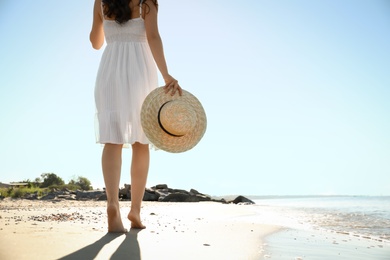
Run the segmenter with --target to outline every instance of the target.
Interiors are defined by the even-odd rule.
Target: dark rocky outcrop
[[[55,199],[57,195],[53,192],[51,192],[46,195],[42,197],[41,196],[41,200],[51,200]]]
[[[175,189],[169,188],[167,184],[159,184],[150,188],[146,188],[144,194],[143,201],[175,202],[198,202],[209,201],[221,203],[248,204],[254,204],[253,201],[243,196],[238,196],[233,200],[226,201],[224,198],[217,199],[193,189],[189,191],[181,189]],[[27,194],[22,198],[30,200],[34,200],[38,199],[43,200],[95,200],[99,201],[108,199],[104,190],[83,191],[81,190],[73,191],[66,189],[61,190],[53,189],[50,192],[39,198],[37,193],[31,193]],[[125,183],[124,187],[118,190],[118,198],[121,200],[131,200],[131,185]]]
[[[175,189],[169,188],[167,184],[159,184],[150,188],[146,188],[144,194],[143,201],[150,201],[173,202],[189,202],[210,201],[214,201],[223,203],[227,202],[224,200],[214,200],[209,196],[198,191],[194,189],[188,191],[181,189]],[[131,185],[125,184],[123,188],[119,190],[119,198],[122,200],[131,200]]]
[[[198,202],[200,201],[198,197],[184,193],[171,193],[160,200],[159,198],[159,201],[164,202]]]
[[[168,185],[166,184],[159,184],[153,187],[151,188],[160,189],[168,189]]]
[[[160,195],[157,194],[156,191],[151,189],[147,188],[145,191],[143,199],[143,201],[158,201],[158,200],[160,196]]]
[[[131,200],[131,185],[127,184],[124,185],[125,187],[119,190],[119,198],[123,200]]]
[[[22,198],[24,199],[33,200],[37,200],[38,198],[38,193],[36,192],[34,193],[28,193]]]
[[[104,194],[102,194],[98,197],[97,198],[98,201],[106,201],[107,200],[107,196],[105,192]]]
[[[154,186],[149,189],[147,189],[145,193],[148,193],[155,194],[154,198],[158,200],[155,201],[168,202],[192,202],[207,201],[211,201],[211,197],[207,195],[203,194],[199,192],[194,189],[192,189],[188,191],[181,189],[172,189],[167,186],[169,185],[164,184],[161,184]]]
[[[233,201],[232,199],[231,203],[238,204],[256,204],[253,201],[243,196],[240,196],[236,197]]]
[[[101,197],[101,195],[105,194],[105,191],[98,191],[100,190],[94,191],[79,191],[79,189],[76,193],[76,200],[96,200]]]

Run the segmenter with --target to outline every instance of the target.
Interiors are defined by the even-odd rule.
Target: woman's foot
[[[144,229],[147,227],[143,225],[140,218],[140,215],[141,214],[130,211],[129,215],[128,213],[128,218],[131,222],[131,228],[140,229]]]
[[[108,226],[108,232],[117,233],[123,233],[127,232],[122,223],[122,222],[119,209],[119,205],[107,205]]]

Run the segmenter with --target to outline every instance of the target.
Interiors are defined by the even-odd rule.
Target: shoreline
[[[390,255],[390,242],[373,239],[369,239],[351,234],[345,234],[317,229],[309,229],[303,223],[285,222],[290,217],[270,208],[253,205],[222,204],[215,202],[182,203],[166,202],[143,202],[141,218],[147,228],[143,230],[132,230],[125,234],[107,234],[106,201],[67,201],[63,200],[45,201],[15,200],[0,200],[0,259],[137,259],[222,259],[233,260],[242,259],[257,260],[261,259],[288,260],[362,259],[387,260]],[[131,202],[127,201],[120,201],[122,220],[126,228],[130,228],[130,223],[126,218]]]
[[[345,234],[321,230],[308,230],[289,228],[285,228],[266,237],[265,240],[266,244],[264,253],[264,259],[275,259],[279,260],[290,259],[301,260],[305,259],[318,260],[339,259],[364,260],[386,260],[390,259],[390,244],[386,241],[366,238],[349,234]]]
[[[106,201],[43,201],[8,200],[0,202],[1,229],[0,259],[121,259],[125,258],[136,259],[247,259],[261,259],[264,250],[263,245],[266,236],[279,230],[280,227],[246,221],[242,221],[240,217],[254,214],[253,207],[246,205],[224,204],[214,202],[180,203],[143,202],[142,219],[147,228],[143,230],[132,230],[125,234],[108,234],[105,210]],[[120,202],[122,219],[126,228],[130,227],[130,223],[126,218],[131,202]]]

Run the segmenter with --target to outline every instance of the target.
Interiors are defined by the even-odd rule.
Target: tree
[[[33,183],[35,187],[40,187],[42,182],[42,181],[40,177],[38,177],[34,179]]]
[[[44,173],[40,175],[42,176],[43,181],[41,185],[42,188],[48,187],[54,185],[63,185],[65,184],[62,178],[53,173]]]
[[[82,190],[91,190],[92,188],[91,183],[86,177],[78,176],[77,179],[73,179],[69,181],[69,185],[75,185],[79,186]]]
[[[24,179],[24,180],[20,182],[22,183],[27,183],[27,187],[30,188],[32,188],[34,185],[31,181],[30,179]]]

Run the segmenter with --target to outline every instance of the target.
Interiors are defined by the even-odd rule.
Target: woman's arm
[[[144,3],[143,10],[147,11],[145,13],[145,26],[148,43],[150,47],[153,57],[160,72],[164,80],[166,85],[164,86],[166,93],[172,90],[171,94],[174,95],[177,90],[181,96],[182,92],[180,85],[179,87],[178,81],[169,74],[164,54],[162,41],[159,33],[158,26],[157,15],[158,9],[157,11],[157,6],[149,1],[147,8]]]
[[[92,28],[90,34],[90,40],[92,44],[92,47],[97,50],[101,48],[104,42],[104,37],[103,22],[101,8],[101,0],[95,0],[93,14],[93,21]]]

